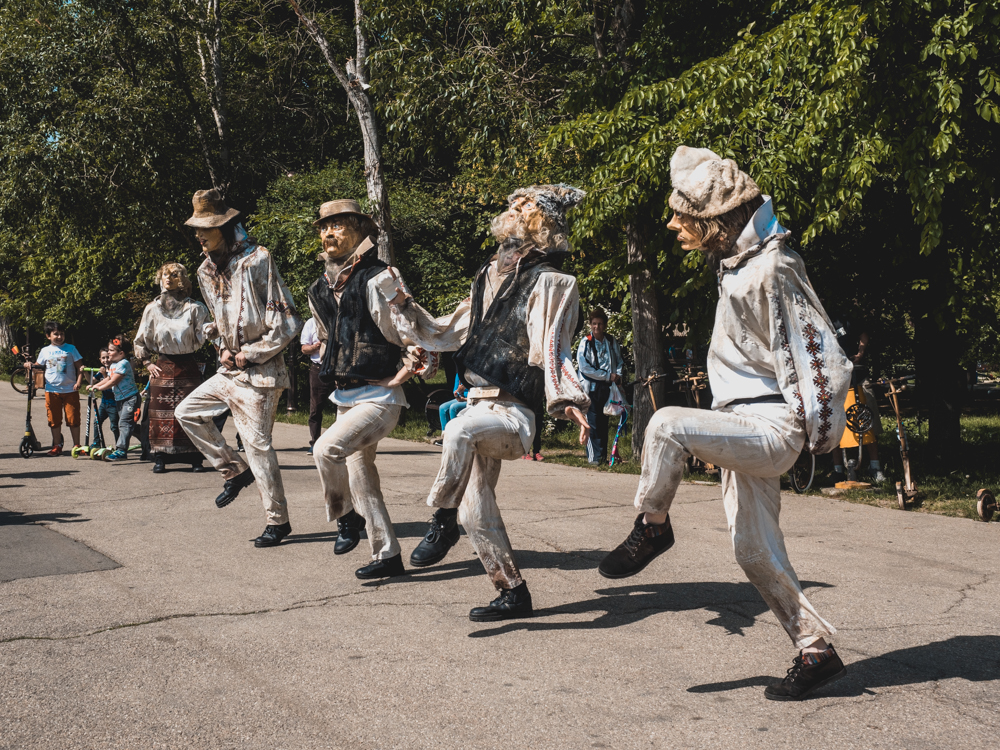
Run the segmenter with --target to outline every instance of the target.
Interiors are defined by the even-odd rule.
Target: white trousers
[[[361,403],[352,407],[338,406],[336,421],[318,438],[313,447],[314,460],[318,470],[326,504],[328,521],[333,521],[350,511],[352,506],[366,521],[367,534],[374,559],[380,560],[400,555],[400,548],[384,502],[375,461],[378,442],[389,434],[396,426],[402,407],[394,404]]]
[[[272,431],[281,389],[255,387],[235,382],[232,375],[216,374],[193,391],[176,407],[175,417],[197,448],[217,471],[227,480],[239,475],[250,466],[266,512],[268,525],[280,525],[288,522],[287,506],[280,469],[272,443]],[[224,438],[213,422],[213,418],[224,413],[228,408],[231,412],[246,453],[247,463],[228,446]]]
[[[495,587],[499,590],[514,588],[522,583],[520,572],[513,558],[513,551],[496,500],[495,488],[500,474],[501,461],[520,459],[525,452],[523,436],[527,434],[527,445],[531,444],[534,431],[534,413],[526,406],[509,402],[477,401],[447,423],[443,436],[443,449],[441,466],[426,503],[432,507],[459,508],[459,519]]]
[[[837,631],[818,614],[806,597],[789,561],[779,525],[780,501],[779,477],[793,465],[804,444],[805,434],[788,405],[779,404],[747,404],[715,411],[675,407],[661,409],[654,414],[646,430],[640,482],[635,501],[637,510],[656,514],[668,512],[683,475],[685,458],[691,455],[722,468],[723,498],[736,559],[797,647],[801,649]]]

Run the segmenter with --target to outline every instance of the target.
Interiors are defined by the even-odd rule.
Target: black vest
[[[460,378],[466,386],[471,386],[465,380],[465,371],[471,371],[491,384],[512,394],[534,410],[540,410],[544,402],[544,371],[540,368],[531,366],[528,361],[530,346],[527,330],[527,307],[529,298],[540,275],[557,272],[547,262],[541,260],[535,264],[508,275],[484,315],[483,303],[488,264],[476,276],[472,296],[472,315],[469,334],[464,344],[454,356]]]
[[[398,370],[402,351],[400,347],[390,343],[379,329],[368,309],[367,290],[369,280],[388,267],[374,252],[369,252],[358,262],[343,289],[339,305],[324,274],[309,289],[308,296],[316,315],[321,319],[328,333],[325,352],[321,365],[320,378],[326,384],[336,383],[342,387],[354,387],[367,380],[376,380],[395,375]]]

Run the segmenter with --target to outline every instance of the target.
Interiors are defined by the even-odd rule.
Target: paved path
[[[218,475],[176,471],[153,476],[148,465],[17,457],[24,402],[6,387],[0,390],[0,531],[0,571],[0,631],[0,748],[618,748],[996,747],[1000,733],[1000,526],[786,495],[783,522],[791,557],[818,610],[841,630],[834,642],[849,665],[849,676],[807,703],[765,702],[761,687],[784,673],[794,652],[786,636],[734,562],[718,488],[687,485],[678,496],[673,515],[678,542],[672,551],[636,578],[612,583],[597,576],[597,562],[630,530],[636,477],[519,461],[506,464],[499,488],[502,509],[538,610],[534,619],[490,626],[470,624],[466,612],[494,596],[465,538],[441,565],[383,585],[361,584],[352,572],[367,560],[367,542],[346,557],[332,555],[335,527],[325,522],[315,469],[302,449],[307,428],[277,424],[274,435],[290,500],[293,537],[277,549],[255,550],[248,541],[263,529],[263,513],[252,490],[221,512],[211,502],[222,483]],[[387,500],[408,557],[430,515],[422,502],[439,462],[437,448],[385,440],[378,459]]]

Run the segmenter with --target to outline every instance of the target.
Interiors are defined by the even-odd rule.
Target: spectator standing
[[[65,331],[59,322],[49,320],[44,325],[44,333],[50,344],[40,350],[36,362],[45,367],[45,395],[47,415],[52,437],[52,447],[47,455],[56,456],[61,454],[63,447],[61,429],[63,412],[75,446],[80,443],[80,401],[78,392],[82,378],[82,357],[75,346],[65,343]]]
[[[320,372],[322,360],[322,345],[318,335],[317,323],[315,317],[311,317],[306,321],[300,336],[301,352],[310,357],[309,381],[310,385],[310,408],[308,425],[310,430],[309,455],[313,455],[313,447],[322,432],[322,423],[324,406],[335,389],[335,384],[324,383],[320,376]]]
[[[599,307],[590,312],[589,321],[591,332],[581,340],[577,353],[578,369],[590,396],[590,407],[586,417],[591,430],[587,446],[587,461],[593,465],[603,463],[607,458],[609,419],[603,410],[609,399],[611,383],[621,383],[624,364],[619,345],[615,338],[606,333],[608,318],[606,313]]]

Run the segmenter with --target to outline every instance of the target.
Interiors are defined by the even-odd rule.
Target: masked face
[[[323,246],[323,251],[329,259],[339,259],[344,258],[354,251],[363,239],[361,232],[354,228],[353,223],[344,222],[344,217],[333,216],[323,221],[319,228],[319,231]]]
[[[175,291],[183,289],[184,285],[183,274],[180,266],[176,265],[172,265],[165,268],[161,278],[161,284],[163,289],[167,291]]]
[[[696,231],[696,222],[692,217],[674,212],[667,226],[669,229],[677,232],[677,238],[683,250],[688,251],[696,249],[704,250],[701,245],[701,238]]]
[[[219,228],[199,228],[195,228],[195,235],[202,248],[202,252],[214,254],[224,251],[224,238],[222,232]]]

